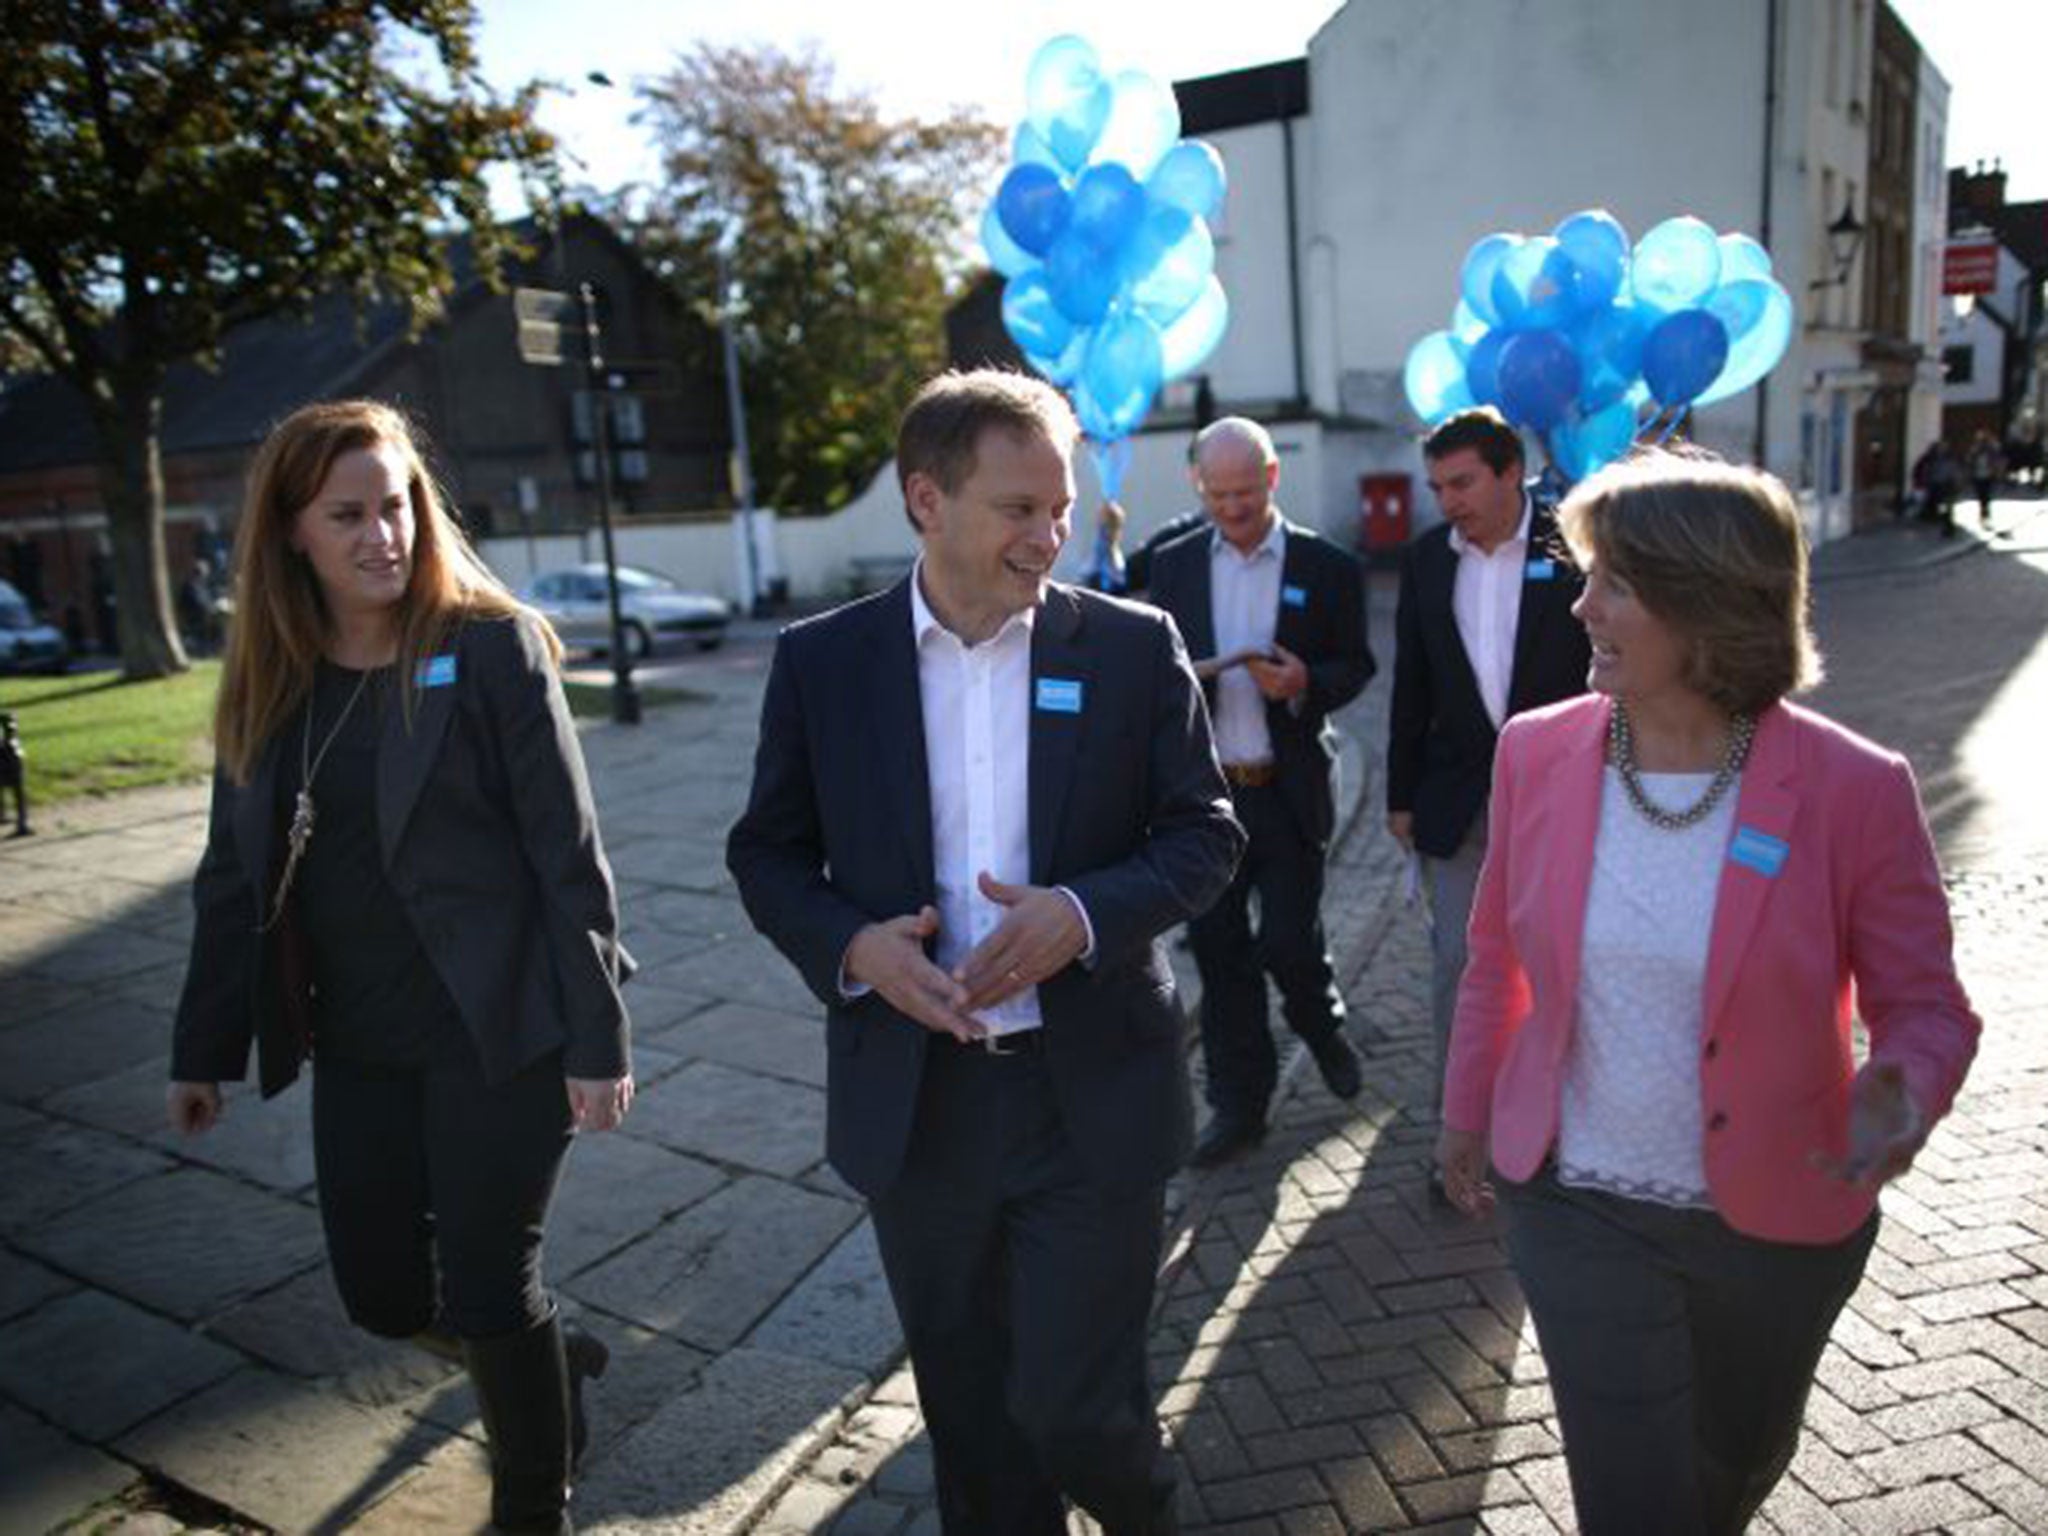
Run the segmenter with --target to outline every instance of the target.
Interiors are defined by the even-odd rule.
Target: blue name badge
[[[1042,677],[1037,680],[1035,697],[1037,709],[1046,712],[1078,715],[1082,709],[1083,687],[1081,680],[1074,680]]]
[[[1527,561],[1525,568],[1525,579],[1531,581],[1549,581],[1555,579],[1555,562],[1547,558],[1533,558]]]
[[[451,652],[424,660],[419,663],[416,674],[417,685],[422,688],[433,688],[453,685],[457,677],[457,656]]]
[[[1307,607],[1307,593],[1303,587],[1296,585],[1284,585],[1281,591],[1281,601],[1286,606],[1299,609]]]
[[[1776,878],[1788,856],[1788,845],[1782,840],[1748,827],[1739,827],[1730,845],[1729,859],[1769,878]]]

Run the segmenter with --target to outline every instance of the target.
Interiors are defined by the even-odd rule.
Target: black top
[[[365,674],[322,661],[311,698],[310,757],[320,758],[313,776],[315,828],[294,884],[301,922],[308,938],[314,991],[316,1056],[387,1065],[415,1066],[461,1058],[468,1046],[455,1004],[435,972],[382,866],[377,817],[377,751],[387,712],[400,707],[391,667],[373,671],[351,710],[346,706]],[[287,826],[300,783],[307,721],[302,713],[286,736],[286,770],[277,776]],[[323,759],[318,754],[339,720],[339,728]]]

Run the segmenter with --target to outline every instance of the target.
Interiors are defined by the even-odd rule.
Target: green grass
[[[0,708],[16,713],[25,754],[32,807],[142,786],[203,780],[212,769],[211,716],[219,678],[219,661],[206,659],[179,676],[146,682],[124,682],[116,672],[33,678],[0,677]]]
[[[0,708],[16,714],[27,759],[31,805],[37,806],[149,785],[205,780],[212,768],[211,717],[221,669],[218,660],[200,660],[181,676],[130,684],[113,671],[46,678],[0,677]],[[571,682],[564,684],[573,714],[586,718],[609,718],[611,707],[609,686]],[[705,701],[706,695],[675,687],[647,686],[640,690],[644,708]]]

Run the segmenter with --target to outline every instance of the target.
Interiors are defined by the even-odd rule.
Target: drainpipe
[[[1286,196],[1286,215],[1289,299],[1295,396],[1298,409],[1306,413],[1308,406],[1303,345],[1304,338],[1300,286],[1300,259],[1293,126],[1292,117],[1282,116],[1281,121],[1283,136],[1283,159]]]
[[[1765,58],[1765,101],[1761,190],[1762,204],[1758,239],[1768,252],[1771,246],[1773,223],[1775,129],[1778,106],[1777,74],[1778,60],[1779,0],[1766,0],[1767,32]],[[1767,468],[1770,375],[1766,375],[1757,382],[1752,457],[1758,468]]]

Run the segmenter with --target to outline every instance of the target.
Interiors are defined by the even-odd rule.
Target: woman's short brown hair
[[[1559,527],[1579,564],[1595,563],[1627,584],[1645,608],[1678,633],[1689,651],[1685,682],[1729,712],[1753,714],[1820,681],[1823,667],[1810,627],[1807,546],[1798,508],[1783,483],[1764,471],[1731,464],[1699,451],[1646,450],[1600,471],[1576,487],[1558,510]]]

